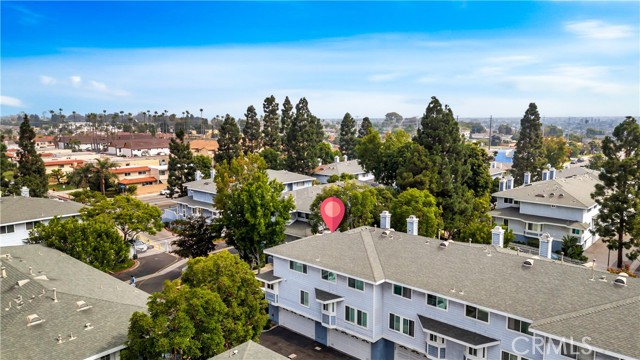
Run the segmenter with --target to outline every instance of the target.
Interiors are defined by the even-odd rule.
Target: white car
[[[170,190],[166,189],[164,189],[160,191],[160,195],[168,195],[170,194]]]
[[[148,250],[148,245],[142,241],[137,239],[136,241],[135,239],[134,245],[137,253],[138,252],[144,252]]]

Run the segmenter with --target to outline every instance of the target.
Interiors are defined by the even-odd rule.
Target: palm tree
[[[84,166],[76,168],[67,176],[68,182],[79,188],[83,189],[88,187],[90,177],[94,172],[92,164],[85,164]]]
[[[113,162],[108,158],[103,159],[96,159],[96,162],[93,168],[94,172],[100,179],[101,191],[103,195],[106,195],[106,187],[105,185],[108,180],[116,176],[110,170],[110,169],[118,167],[118,164]]]

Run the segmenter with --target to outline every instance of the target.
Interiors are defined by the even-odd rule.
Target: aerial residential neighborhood
[[[640,4],[636,2],[302,2],[34,2],[0,2],[2,56],[0,119],[0,359],[175,360],[245,359],[250,360],[640,360],[640,61]]]

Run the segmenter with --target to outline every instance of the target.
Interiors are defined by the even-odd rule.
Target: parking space
[[[286,357],[290,357],[290,355],[295,354],[295,360],[326,360],[349,359],[355,359],[334,349],[330,348],[318,343],[313,340],[282,327],[278,326],[262,334],[260,338],[260,344]]]

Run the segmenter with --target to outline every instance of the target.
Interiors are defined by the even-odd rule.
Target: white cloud
[[[22,107],[24,106],[22,100],[19,99],[14,97],[7,96],[1,95],[0,98],[0,106],[17,107]]]
[[[80,76],[76,75],[72,76],[69,77],[71,78],[69,78],[73,86],[78,87],[80,87],[82,83],[82,79]]]
[[[40,75],[40,80],[41,84],[46,85],[46,86],[55,84],[58,81],[54,78],[49,76],[43,75],[41,77]]]
[[[370,82],[386,82],[395,80],[403,76],[403,74],[399,73],[387,73],[383,74],[376,74],[372,75],[367,78]]]
[[[587,21],[572,22],[566,23],[565,28],[568,31],[581,37],[599,40],[606,40],[621,39],[631,37],[634,33],[632,27],[627,25],[611,25],[599,20],[585,20]]]

